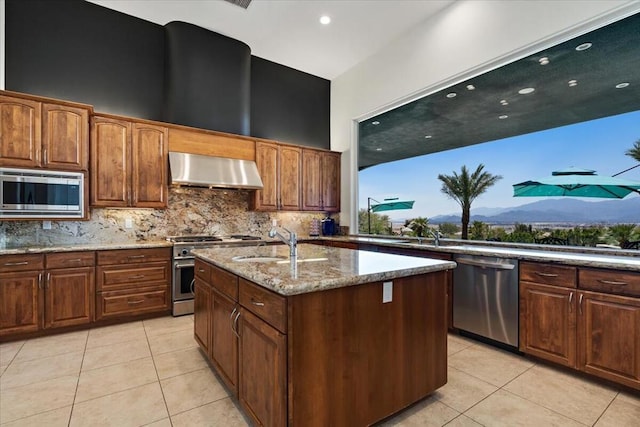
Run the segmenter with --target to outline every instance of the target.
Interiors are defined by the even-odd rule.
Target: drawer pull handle
[[[71,259],[65,260],[62,262],[68,263],[66,262],[71,263],[80,262],[83,260],[79,258],[77,259]]]
[[[203,273],[206,271],[204,269],[200,268],[198,270],[199,273]]]
[[[140,304],[144,302],[144,300],[139,300],[135,301],[127,301],[129,305]]]
[[[143,258],[146,256],[144,255],[131,255],[127,257],[130,259],[138,259]]]
[[[254,301],[256,300],[251,299],[251,303],[256,306],[265,306],[264,302]]]
[[[15,266],[24,265],[28,265],[28,262],[24,261],[25,262],[10,262],[3,264],[6,266]]]
[[[129,279],[140,279],[145,277],[145,275],[132,275],[134,276],[129,276]]]
[[[535,274],[544,277],[558,277],[558,274],[549,273],[545,273],[536,271]]]
[[[613,281],[601,279],[598,280],[598,281],[603,284],[610,285],[623,286],[627,286],[628,284],[628,283],[620,281]]]

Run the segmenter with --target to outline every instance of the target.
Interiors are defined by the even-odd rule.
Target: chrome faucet
[[[269,238],[278,237],[283,242],[289,246],[290,250],[290,257],[297,257],[297,234],[283,227],[282,227],[285,231],[289,233],[289,237],[288,239],[278,232],[276,226],[273,226],[269,232]]]
[[[439,246],[440,244],[440,232],[438,231],[429,230],[431,235],[434,239],[434,244],[435,246]]]

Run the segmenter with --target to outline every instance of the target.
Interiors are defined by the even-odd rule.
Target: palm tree
[[[471,175],[465,166],[462,166],[460,174],[454,171],[452,175],[439,174],[438,178],[442,183],[441,191],[449,197],[459,203],[462,209],[462,216],[461,220],[462,226],[462,239],[468,239],[468,229],[470,218],[470,211],[472,202],[480,195],[502,178],[500,175],[494,175],[484,171],[484,165],[481,163]]]
[[[414,233],[417,237],[426,237],[425,234],[429,228],[428,223],[428,218],[424,217],[419,217],[414,219],[409,222],[408,227],[412,229]]]
[[[634,147],[630,149],[625,152],[625,154],[633,158],[637,161],[640,162],[640,140],[639,140],[634,143]]]

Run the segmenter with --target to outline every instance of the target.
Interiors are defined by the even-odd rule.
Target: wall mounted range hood
[[[247,189],[263,189],[263,184],[258,172],[257,166],[254,161],[225,158],[177,152],[169,152],[169,159],[172,184],[186,185],[204,187]]]

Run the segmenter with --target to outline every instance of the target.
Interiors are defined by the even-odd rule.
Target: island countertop
[[[456,267],[455,262],[431,259],[321,246],[310,244],[299,244],[297,262],[292,263],[289,258],[289,246],[281,245],[251,247],[195,249],[192,253],[199,258],[282,295],[286,296],[375,282],[451,269]],[[280,261],[262,262],[248,262],[236,261],[237,257],[253,257],[251,256],[272,257],[283,257]]]

